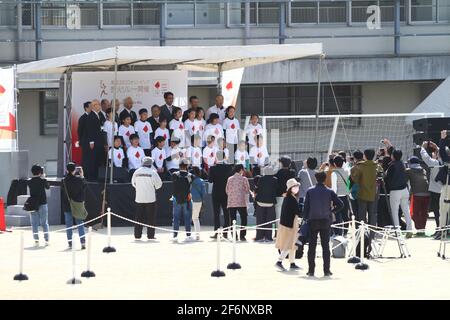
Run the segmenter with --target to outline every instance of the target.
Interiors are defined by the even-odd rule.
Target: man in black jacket
[[[159,106],[155,104],[151,108],[151,113],[152,115],[147,120],[150,124],[152,128],[153,135],[159,126],[161,109],[160,108]],[[152,140],[152,145],[154,145],[153,141]]]
[[[88,146],[86,155],[83,155],[84,161],[86,164],[88,171],[88,177],[89,181],[96,181],[98,177],[98,169],[100,165],[104,164],[102,162],[104,158],[106,140],[103,133],[101,126],[101,121],[99,113],[101,109],[100,104],[98,100],[93,100],[91,104],[92,106],[92,110],[88,116],[86,123],[86,138],[85,138],[87,146]]]
[[[256,224],[261,226],[261,228],[270,228],[272,224],[263,224],[276,219],[275,205],[278,203],[276,199],[277,195],[278,179],[274,176],[273,167],[267,166],[262,169],[263,177],[255,177],[254,184],[255,182],[255,202]],[[260,242],[266,241],[271,242],[273,241],[271,230],[257,230],[255,241]]]
[[[131,125],[134,126],[134,123],[137,121],[137,117],[136,113],[132,110],[133,106],[133,101],[131,97],[126,97],[123,102],[124,108],[121,112],[119,116],[119,117],[121,121],[124,119],[129,115],[131,119]]]
[[[62,181],[62,206],[64,211],[66,227],[68,228],[66,231],[68,242],[69,249],[72,247],[72,237],[73,229],[72,231],[73,221],[78,227],[78,231],[82,248],[85,249],[85,234],[84,225],[81,225],[83,221],[73,217],[71,207],[68,198],[73,201],[78,202],[85,202],[85,192],[86,184],[85,182],[82,168],[77,169],[77,168],[73,162],[69,162],[66,167],[67,171],[67,175]]]
[[[78,122],[77,132],[78,136],[78,144],[80,148],[81,146],[82,152],[82,164],[83,168],[87,171],[87,166],[86,159],[85,155],[88,153],[89,145],[88,141],[86,141],[86,125],[89,114],[91,111],[91,103],[92,102],[88,101],[83,104],[84,112],[79,119]]]
[[[217,164],[211,167],[209,173],[209,182],[213,184],[212,193],[212,197],[214,217],[214,229],[215,231],[220,228],[220,210],[221,208],[224,216],[224,223],[223,227],[225,228],[230,225],[230,218],[229,213],[227,207],[228,198],[226,192],[226,185],[229,177],[233,174],[231,165],[225,164],[223,162],[223,156],[221,151],[218,151],[216,156],[218,160]],[[217,238],[217,232],[210,238]],[[227,239],[227,231],[222,235]]]
[[[196,96],[191,96],[189,99],[189,108],[183,112],[182,120],[183,124],[188,118],[189,111],[192,110],[197,111],[197,110],[200,106],[199,98]]]
[[[166,119],[169,124],[172,119],[173,119],[172,115],[173,109],[175,106],[173,105],[174,99],[174,94],[171,92],[165,92],[164,95],[165,104],[160,107],[161,111],[161,116],[162,116]]]
[[[343,206],[343,202],[338,197],[335,192],[325,186],[324,183],[326,179],[326,173],[322,171],[315,174],[317,185],[309,189],[306,194],[305,199],[303,216],[308,222],[310,230],[310,234],[308,254],[308,258],[309,270],[307,274],[309,276],[314,276],[317,239],[319,233],[322,247],[324,264],[323,267],[325,276],[331,276],[332,274],[330,270],[330,250],[329,246],[330,236],[330,226],[332,222],[332,212],[336,212],[342,210]]]

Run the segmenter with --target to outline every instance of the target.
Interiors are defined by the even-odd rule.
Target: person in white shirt
[[[190,109],[188,110],[187,111],[187,116],[188,118],[184,121],[184,125],[186,132],[187,139],[186,140],[186,145],[187,147],[193,145],[193,142],[194,136],[199,134],[199,129],[200,131],[199,125],[195,118],[196,112],[194,109]]]
[[[181,108],[175,107],[174,106],[172,115],[173,117],[169,124],[169,129],[171,133],[171,139],[177,138],[180,142],[179,143],[179,147],[184,149],[185,145],[185,129],[184,125],[182,121],[182,115],[183,113]]]
[[[124,160],[126,159],[124,151],[122,147],[121,137],[119,136],[115,136],[114,139],[114,147],[109,149],[109,158],[110,162],[113,157],[112,162],[115,168],[116,167],[122,168],[124,165]]]
[[[130,137],[131,144],[129,148],[127,149],[128,167],[131,175],[133,174],[135,170],[141,167],[142,160],[145,156],[145,154],[143,150],[139,145],[139,138],[137,134],[132,134]]]
[[[195,125],[198,129],[198,136],[199,134],[201,138],[202,137],[204,136],[204,131],[206,126],[206,122],[204,118],[204,112],[203,108],[199,107],[198,107],[196,112],[195,121]],[[204,140],[202,140],[202,144],[201,147],[204,147],[206,144]]]
[[[136,195],[135,199],[136,205],[136,215],[135,220],[140,223],[152,226],[156,226],[156,212],[155,208],[156,204],[156,190],[162,187],[162,182],[159,176],[152,167],[153,159],[149,157],[143,157],[142,162],[142,166],[134,172],[131,181],[132,186],[136,189]],[[139,224],[135,224],[134,229],[134,236],[136,241],[139,241],[142,235],[143,226]],[[147,227],[147,237],[150,241],[155,239],[155,229],[152,227]]]
[[[205,172],[208,172],[210,167],[214,166],[217,162],[216,153],[218,149],[215,142],[215,137],[213,136],[209,136],[207,141],[207,145],[203,150],[203,161]]]
[[[139,115],[140,119],[136,121],[134,126],[135,130],[135,131],[139,136],[140,145],[144,151],[146,156],[150,156],[151,152],[151,135],[153,132],[151,125],[147,120],[148,118],[148,112],[146,108],[143,108],[139,110]]]
[[[226,113],[226,117],[224,120],[222,125],[225,132],[225,136],[227,145],[227,148],[233,152],[237,151],[237,145],[239,140],[239,136],[240,127],[239,120],[235,118],[235,107],[231,106],[230,105],[227,109]]]
[[[155,148],[152,149],[152,157],[154,160],[154,164],[153,164],[156,170],[162,177],[165,172],[165,162],[167,157],[166,152],[165,143],[165,139],[160,136],[155,139]]]
[[[223,105],[224,101],[224,99],[223,95],[219,95],[216,95],[215,101],[215,105],[210,107],[207,111],[206,113],[206,117],[209,118],[211,114],[217,114],[219,117],[219,123],[222,123],[225,118],[225,113],[226,109]]]
[[[131,117],[129,116],[125,116],[122,121],[122,124],[119,128],[119,134],[123,139],[126,148],[129,148],[131,145],[130,139],[131,135],[135,134],[135,130],[133,126],[131,124]]]
[[[261,135],[257,135],[259,136],[256,136],[256,145],[252,147],[251,147],[249,155],[251,164],[253,165],[253,168],[254,176],[259,175],[260,171],[260,169],[269,163],[269,155],[266,146],[263,141],[263,139]]]
[[[240,164],[244,166],[244,168],[246,168],[247,172],[250,168],[249,167],[249,155],[246,149],[246,145],[245,141],[240,141],[238,145],[238,149],[236,150],[234,158],[235,164]]]
[[[185,157],[184,156],[184,151],[183,149],[179,147],[180,142],[177,138],[173,137],[170,143],[170,147],[167,149],[166,154],[166,166],[167,170],[171,173],[178,171],[179,169],[180,160]]]
[[[250,122],[246,128],[245,129],[246,134],[248,138],[249,148],[256,145],[256,136],[262,135],[263,131],[263,130],[262,126],[258,123],[259,119],[259,116],[255,114],[252,114],[250,118]]]
[[[195,135],[194,138],[193,145],[186,149],[186,157],[191,160],[190,161],[191,167],[196,167],[201,168],[202,162],[202,160],[201,139],[199,135]]]
[[[333,162],[335,167],[331,175],[331,189],[336,193],[338,197],[344,204],[343,208],[335,213],[336,220],[336,224],[339,224],[343,222],[348,222],[350,219],[349,214],[349,203],[348,199],[349,191],[348,186],[349,182],[348,182],[350,174],[344,168],[345,163],[343,158],[339,154],[333,158]],[[345,234],[343,229],[337,228],[333,228],[333,235],[341,235]],[[343,227],[347,227],[344,224]]]
[[[208,141],[207,140],[209,136],[214,136],[216,143],[218,138],[224,137],[223,132],[223,128],[219,122],[219,117],[217,114],[213,113],[214,114],[211,114],[208,120],[208,124],[206,126],[204,134],[204,141]]]
[[[107,136],[107,143],[109,148],[111,148],[113,143],[113,134],[115,137],[118,133],[118,126],[116,122],[115,121],[111,121],[112,115],[112,110],[113,109],[109,108],[105,111],[106,116],[106,120],[103,126],[103,130],[106,132]],[[113,129],[114,126],[114,131]]]
[[[167,119],[163,118],[160,118],[159,126],[156,130],[154,134],[154,139],[156,140],[157,137],[163,137],[166,142],[166,146],[170,144],[170,133],[168,129],[167,128]]]
[[[218,150],[219,150],[218,154],[223,156],[222,157],[220,160],[225,164],[231,164],[234,162],[234,158],[230,160],[229,154],[229,150],[227,147],[227,145],[224,138],[218,138],[217,140]],[[221,150],[222,152],[222,153],[220,152]]]

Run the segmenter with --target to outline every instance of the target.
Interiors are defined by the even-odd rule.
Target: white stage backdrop
[[[155,104],[164,105],[163,93],[169,91],[173,92],[175,98],[174,105],[184,108],[187,106],[188,76],[188,71],[124,71],[118,72],[117,81],[117,97],[121,103],[119,113],[123,108],[122,100],[130,95],[134,102],[133,110],[138,114],[139,109],[143,107],[147,108],[150,114],[150,107]],[[112,100],[114,93],[113,89],[114,79],[114,72],[74,72],[72,75],[72,142],[72,153],[73,161],[77,162],[81,161],[81,151],[76,142],[78,141],[77,132],[78,120],[83,112],[83,102],[95,99],[101,100],[104,99]]]
[[[16,121],[15,108],[15,92],[14,87],[15,81],[14,68],[9,68],[1,69],[0,67],[0,151],[4,152],[15,151],[17,148]]]

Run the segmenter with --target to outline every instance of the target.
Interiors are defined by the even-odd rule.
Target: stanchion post
[[[116,252],[116,250],[115,248],[111,246],[111,210],[109,207],[107,210],[107,235],[108,241],[107,248],[106,246],[103,250],[104,253],[111,253]]]
[[[360,230],[360,239],[361,237],[360,244],[360,261],[357,265],[356,263],[355,269],[360,270],[366,270],[369,268],[368,264],[364,263],[364,255],[365,253],[364,246],[365,230],[365,226],[364,221],[361,221]]]
[[[19,273],[15,275],[13,279],[19,281],[23,281],[28,280],[28,276],[23,273],[23,264],[24,246],[24,233],[22,230],[20,233],[20,245],[19,264]]]
[[[73,240],[72,243],[72,250],[71,248],[72,256],[72,278],[67,281],[67,284],[71,284],[73,285],[77,284],[81,284],[81,280],[77,279],[76,276],[76,258],[75,245]]]
[[[91,250],[92,238],[91,240],[92,232],[92,227],[89,227],[86,241],[87,245],[87,269],[81,273],[81,277],[87,277],[85,278],[95,277],[95,273],[91,270],[91,265],[90,267],[91,261]]]
[[[232,243],[233,247],[232,256],[232,262],[227,265],[227,269],[233,269],[231,270],[241,269],[241,268],[240,264],[236,262],[236,241],[237,235],[236,224],[236,220],[233,220],[232,232],[233,236]]]
[[[356,216],[352,215],[351,228],[352,246],[352,251],[353,255],[346,261],[349,263],[355,264],[360,262],[360,260],[356,255],[356,245],[357,247],[356,240],[356,228],[355,217]]]
[[[211,277],[224,277],[225,275],[225,273],[224,272],[220,270],[220,243],[222,236],[222,228],[219,228],[217,235],[217,269],[211,273]]]

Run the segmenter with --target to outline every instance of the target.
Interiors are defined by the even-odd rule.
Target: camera
[[[82,171],[82,167],[81,166],[77,166],[75,169],[75,174],[76,176],[80,176]]]

